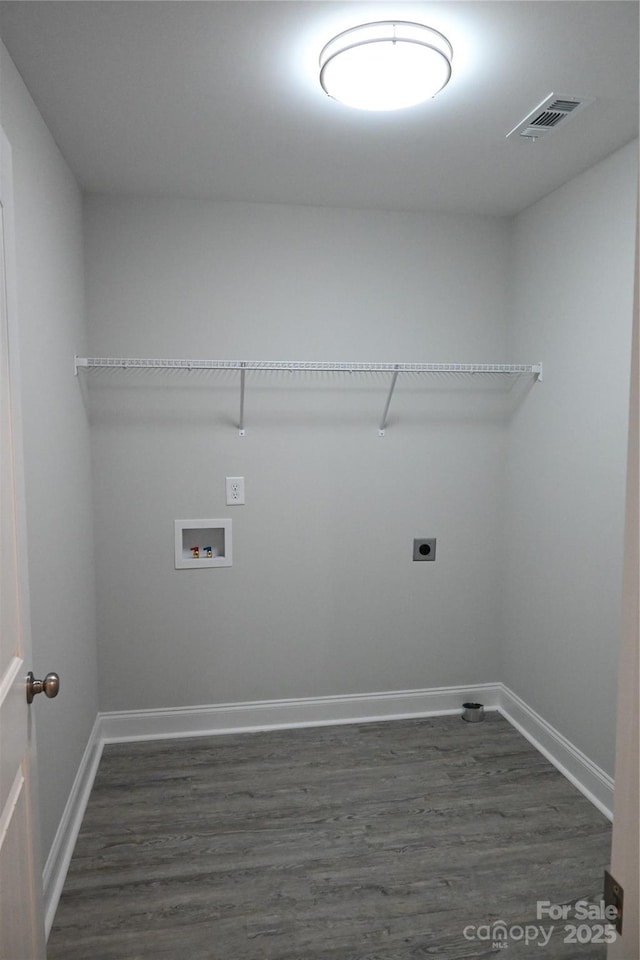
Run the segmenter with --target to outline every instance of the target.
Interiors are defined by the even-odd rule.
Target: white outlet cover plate
[[[244,477],[226,477],[226,505],[240,505],[245,504],[245,486]]]

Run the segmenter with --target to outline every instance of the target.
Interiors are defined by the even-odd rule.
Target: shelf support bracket
[[[239,426],[239,437],[245,437],[244,418],[245,392],[245,384],[246,366],[243,362],[241,369],[240,376],[240,403]]]
[[[380,423],[378,434],[380,437],[384,437],[388,414],[389,409],[399,372],[398,365],[396,365],[394,371],[384,410]]]

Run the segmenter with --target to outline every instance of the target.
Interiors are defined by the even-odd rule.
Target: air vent
[[[559,126],[564,125],[583,108],[593,102],[593,98],[559,97],[552,93],[544,100],[508,133],[507,137],[519,137],[531,141],[540,139]]]

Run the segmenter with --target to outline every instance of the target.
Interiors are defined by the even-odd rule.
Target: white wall
[[[33,654],[33,669],[37,676],[55,669],[61,676],[61,691],[56,701],[35,700],[43,846],[44,856],[48,853],[97,712],[95,612],[89,430],[85,408],[72,369],[72,354],[85,343],[81,192],[32,101],[4,47],[0,43],[0,122],[12,146],[16,231],[23,418]]]
[[[445,377],[432,389],[412,380],[399,385],[386,438],[377,435],[389,377],[354,386],[344,377],[309,378],[299,390],[288,373],[261,384],[249,377],[246,406],[247,437],[237,437],[237,374],[208,381],[196,374],[175,378],[108,375],[92,379],[92,399],[101,704],[107,710],[404,689],[495,680],[497,669],[497,559],[506,404],[489,388],[465,390]],[[245,359],[504,361],[509,230],[502,220],[295,207],[89,198],[86,204],[87,288],[91,351],[95,355],[164,356]],[[173,519],[191,517],[232,517],[234,526],[233,568],[197,571],[173,570]],[[224,504],[224,476],[245,475],[248,504],[230,509]],[[414,536],[438,537],[436,564],[411,562]]]
[[[504,590],[504,636],[500,678],[601,767],[613,775],[616,708],[617,659],[621,629],[622,554],[633,284],[637,143],[627,146],[520,215],[514,224],[513,321],[510,327],[511,352],[544,360],[545,379],[532,397],[517,409],[510,428]]]

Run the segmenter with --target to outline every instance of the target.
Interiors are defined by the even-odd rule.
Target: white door
[[[640,956],[640,876],[639,795],[640,773],[639,769],[640,623],[640,272],[638,266],[638,255],[640,251],[640,206],[639,202],[636,241],[636,263],[633,328],[628,456],[623,605],[623,631],[619,671],[618,707],[613,833],[611,863],[611,875],[624,891],[621,934],[608,951],[608,960],[626,960]]]
[[[33,708],[27,704],[25,679],[30,666],[27,569],[25,551],[25,525],[19,402],[14,283],[12,203],[10,150],[8,142],[0,128],[0,960],[45,960],[45,947],[35,788],[35,740],[33,732]]]

